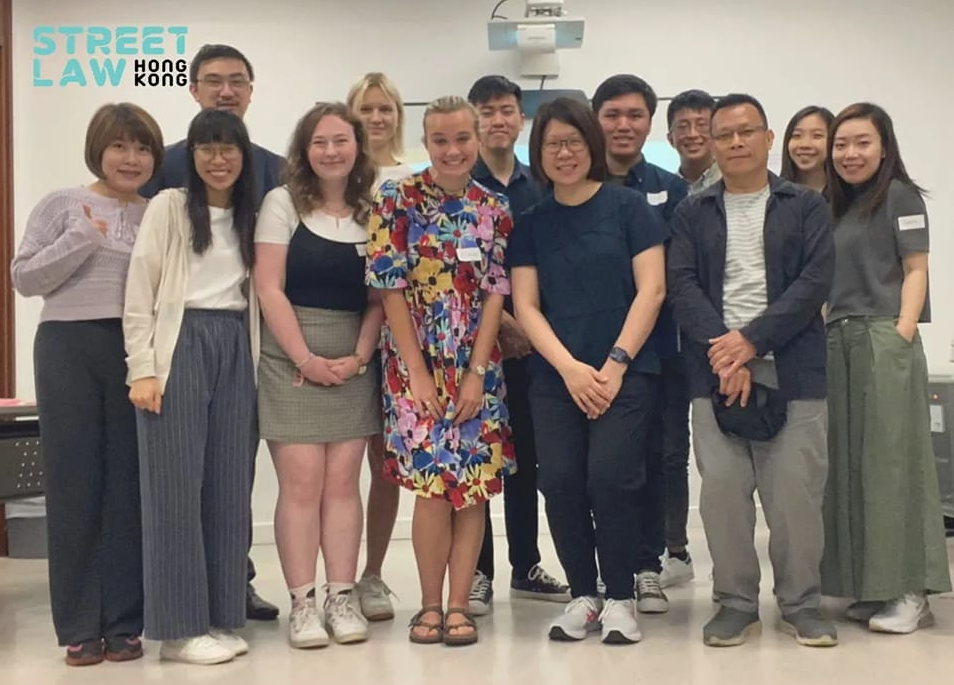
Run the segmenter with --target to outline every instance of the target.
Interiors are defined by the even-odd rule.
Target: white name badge
[[[665,203],[668,199],[668,192],[664,190],[659,192],[653,193],[647,193],[647,200],[649,204],[653,206],[657,206]]]
[[[355,247],[358,257],[366,257],[367,253],[367,243],[356,243]]]
[[[926,226],[926,218],[924,214],[904,216],[898,218],[899,230],[904,231],[909,230],[924,229]]]
[[[457,250],[458,260],[466,262],[477,262],[481,261],[482,255],[481,251],[479,247],[459,247]]]

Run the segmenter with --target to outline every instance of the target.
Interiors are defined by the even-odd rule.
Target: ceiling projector
[[[526,0],[526,13],[524,18],[512,20],[508,19],[491,19],[488,23],[488,41],[490,50],[518,50],[520,57],[520,74],[526,77],[553,77],[559,74],[558,49],[580,48],[583,44],[584,18],[564,16],[563,0]]]

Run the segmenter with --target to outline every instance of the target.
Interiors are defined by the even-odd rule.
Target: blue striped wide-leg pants
[[[245,625],[246,560],[250,519],[250,463],[254,456],[256,391],[245,312],[210,310],[185,310],[159,415],[139,410],[137,414],[142,504],[145,636],[157,640],[181,639],[206,634],[210,628],[234,629]]]

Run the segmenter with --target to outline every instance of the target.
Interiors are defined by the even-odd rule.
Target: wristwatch
[[[367,370],[367,363],[359,353],[354,353],[352,356],[356,359],[359,365],[357,373],[360,375],[364,375]]]
[[[608,358],[613,361],[624,365],[625,366],[629,366],[633,360],[625,350],[618,346],[614,346],[609,353]]]

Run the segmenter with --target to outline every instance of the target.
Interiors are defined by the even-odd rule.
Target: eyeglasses
[[[241,149],[235,144],[223,143],[225,144],[201,144],[194,146],[193,150],[196,156],[205,161],[212,161],[218,154],[225,160],[232,160],[236,159],[242,155]]]
[[[766,130],[766,126],[759,126],[757,127],[749,127],[734,131],[727,131],[712,135],[712,139],[717,143],[723,145],[732,143],[737,135],[741,141],[746,142],[752,139],[758,133]]]
[[[679,136],[685,136],[690,134],[694,128],[697,133],[703,136],[708,136],[710,133],[710,126],[708,123],[700,122],[696,122],[682,121],[671,129],[671,132]]]
[[[565,146],[569,152],[574,153],[584,152],[587,148],[586,142],[580,138],[568,138],[570,139],[552,140],[547,141],[542,145],[545,152],[551,155],[557,155],[562,149]]]
[[[207,76],[197,80],[198,82],[213,90],[218,91],[223,89],[227,83],[231,90],[239,91],[246,90],[252,82],[244,76],[235,76],[225,79],[218,76]]]

